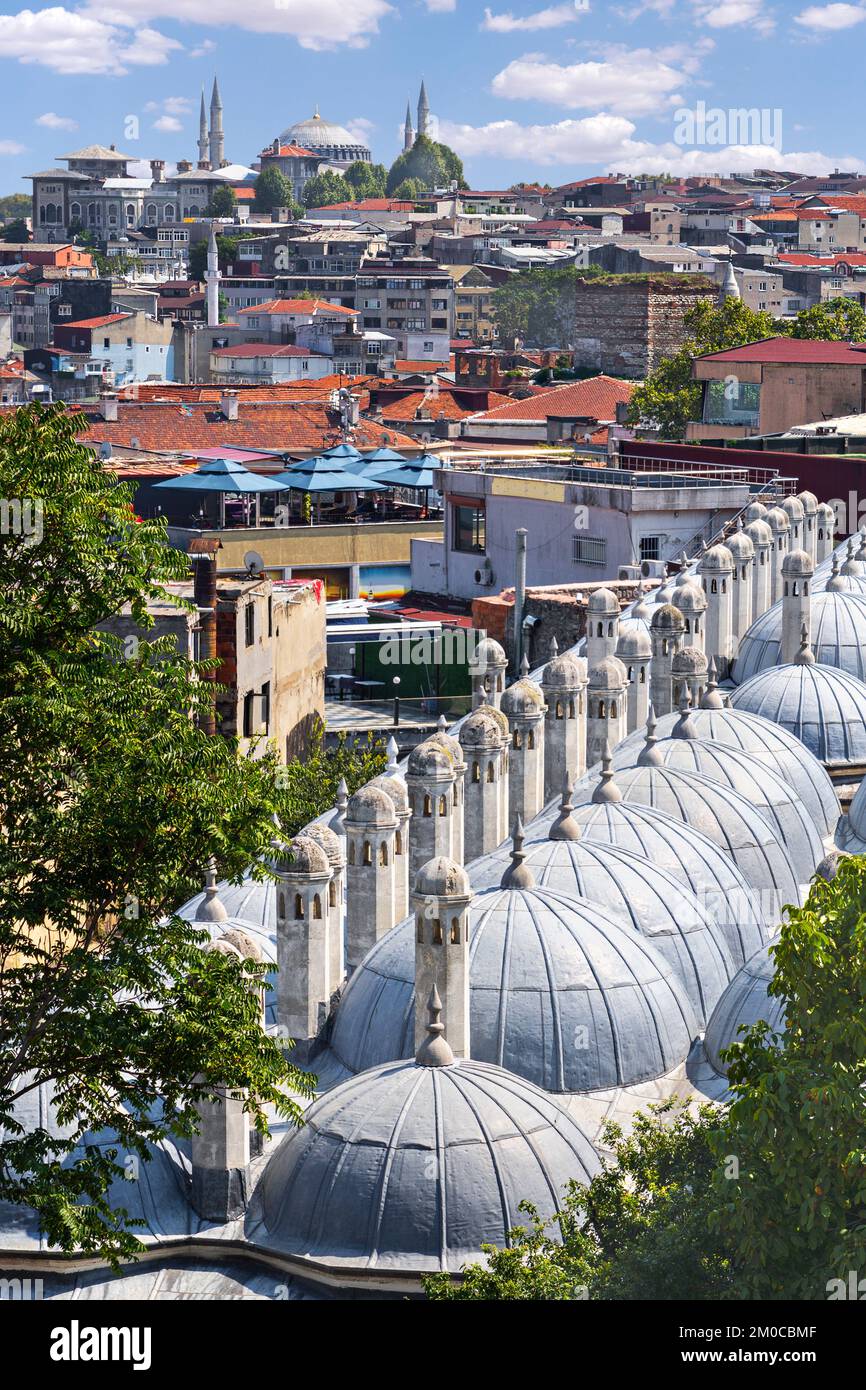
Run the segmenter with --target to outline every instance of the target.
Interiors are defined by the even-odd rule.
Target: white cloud
[[[196,47],[190,51],[190,57],[196,59],[206,55],[212,52],[216,49],[216,45],[211,39],[205,39]]]
[[[765,5],[765,0],[692,0],[696,19],[710,28],[723,29],[739,26],[747,26],[766,36],[775,29],[775,21]]]
[[[448,13],[456,11],[456,0],[425,0],[426,6],[429,12],[434,13]]]
[[[51,129],[72,131],[78,128],[78,123],[73,119],[69,117],[63,117],[51,111],[48,111],[37,117],[35,123],[40,126]]]
[[[218,27],[238,27],[251,32],[273,34],[296,38],[302,47],[315,50],[334,49],[344,44],[353,47],[364,47],[378,30],[380,21],[396,10],[387,0],[308,0],[245,0],[241,5],[235,0],[105,0],[110,13],[127,15],[131,22],[165,19],[202,24],[211,29]],[[90,0],[95,9],[100,0]]]
[[[158,101],[150,101],[146,103],[144,109],[148,112],[159,112],[174,116],[183,116],[189,114],[193,108],[193,104],[191,98],[183,96],[170,96]]]
[[[5,155],[12,156],[19,155],[25,152],[26,147],[17,142],[9,140],[0,140],[0,156]]]
[[[579,17],[579,13],[572,2],[552,6],[535,12],[526,16],[516,17],[509,11],[495,15],[490,8],[485,8],[482,28],[487,31],[501,33],[544,30],[555,28],[573,22]]]
[[[182,124],[176,117],[169,115],[163,115],[153,122],[153,128],[162,132],[169,133],[180,132],[183,128]]]
[[[495,95],[511,99],[540,100],[567,108],[606,109],[618,114],[653,114],[682,100],[679,88],[688,82],[686,62],[674,67],[674,50],[664,56],[646,49],[628,51],[614,48],[600,61],[582,61],[565,67],[538,54],[527,54],[511,63],[494,77],[491,87]]]
[[[169,52],[182,48],[181,44],[145,26],[130,34],[128,20],[121,15],[103,18],[92,13],[56,6],[36,12],[24,9],[15,14],[0,16],[0,56],[16,59],[23,64],[36,64],[63,74],[125,74],[130,66],[151,66],[166,63]]]
[[[813,31],[835,31],[847,29],[866,20],[866,10],[863,6],[846,3],[833,3],[825,5],[811,5],[795,17],[795,23]]]
[[[794,169],[805,174],[821,174],[834,166],[866,172],[865,162],[849,155],[833,156],[816,151],[782,153],[771,146],[730,146],[711,149],[687,149],[673,142],[655,143],[635,138],[635,124],[624,117],[604,113],[580,119],[567,119],[556,123],[525,126],[507,119],[478,127],[442,122],[442,138],[467,160],[476,157],[527,162],[542,166],[598,167],[599,171],[614,170],[628,174],[666,172],[680,175],[745,172],[760,168]]]
[[[357,143],[365,144],[369,144],[371,134],[376,128],[375,123],[364,117],[354,117],[345,122],[345,128],[353,137]]]

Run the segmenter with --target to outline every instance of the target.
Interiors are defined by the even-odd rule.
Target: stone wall
[[[551,639],[556,638],[560,651],[570,648],[585,635],[587,608],[590,595],[599,588],[605,588],[616,594],[622,608],[643,593],[650,593],[659,581],[612,581],[556,586],[528,587],[526,592],[525,615],[540,619],[528,638],[527,655],[532,668],[542,664],[548,659]],[[473,626],[486,631],[487,635],[502,643],[513,666],[514,654],[513,629],[514,591],[510,589],[495,597],[476,599],[472,602]]]
[[[702,277],[678,274],[661,274],[637,278],[578,280],[575,287],[574,358],[576,367],[639,380],[657,366],[661,358],[679,350],[685,339],[683,316],[702,298],[715,298],[718,291],[713,282]]]

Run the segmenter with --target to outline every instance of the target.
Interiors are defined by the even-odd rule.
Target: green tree
[[[387,762],[383,740],[368,735],[364,742],[348,741],[344,736],[334,745],[326,748],[323,724],[319,720],[311,732],[303,759],[291,763],[280,773],[285,795],[282,800],[281,823],[285,835],[293,835],[336,803],[339,783],[344,778],[349,796],[374,777],[384,772]]]
[[[799,311],[790,335],[795,338],[834,341],[866,342],[866,311],[855,301],[845,298],[837,298],[801,311]]]
[[[662,361],[632,393],[627,419],[633,424],[651,420],[665,439],[680,439],[684,437],[687,422],[699,418],[702,396],[701,385],[693,380],[692,364],[695,357],[736,347],[765,338],[785,335],[789,330],[766,311],[752,311],[740,300],[727,298],[721,306],[708,297],[700,301],[684,315],[685,340],[680,350]]]
[[[25,219],[32,216],[32,196],[21,193],[17,193],[0,197],[0,221],[19,218]]]
[[[262,978],[261,967],[202,951],[203,933],[170,914],[200,884],[209,860],[232,879],[268,855],[282,801],[274,755],[242,756],[235,740],[206,735],[196,719],[208,698],[200,669],[179,655],[172,639],[123,642],[98,629],[124,608],[145,629],[148,599],[166,600],[168,584],[186,577],[187,558],[168,545],[164,523],[134,516],[131,485],[121,484],[76,437],[87,422],[57,407],[28,406],[0,422],[0,496],[18,501],[17,521],[0,534],[0,738],[4,771],[0,791],[0,1199],[36,1209],[51,1244],[117,1261],[140,1248],[125,1212],[108,1204],[108,1186],[123,1175],[121,1154],[136,1153],[147,1162],[150,1145],[169,1134],[190,1135],[197,1126],[196,1101],[217,1098],[217,1085],[241,1093],[258,1129],[266,1130],[265,1104],[292,1122],[301,1122],[297,1095],[310,1094],[311,1081],[261,1029],[252,985]],[[44,1122],[26,1131],[16,1118],[15,1105],[42,1082],[54,1088],[58,1132]],[[107,1128],[118,1137],[109,1148],[87,1139]]]
[[[5,224],[2,230],[2,240],[7,243],[25,243],[31,241],[31,233],[26,223],[23,218],[18,218]]]
[[[215,188],[212,193],[206,211],[208,217],[217,218],[233,218],[237,207],[237,197],[234,189],[225,184]]]
[[[454,180],[460,188],[466,186],[462,164],[456,153],[447,146],[433,141],[427,136],[419,135],[410,150],[403,152],[392,165],[388,173],[386,184],[387,195],[392,196],[395,190],[407,179],[419,180],[425,190],[445,186]]]
[[[293,187],[290,182],[275,165],[268,163],[256,180],[253,207],[257,213],[269,213],[280,206],[290,208],[293,219],[301,214],[301,210],[294,198]]]
[[[406,178],[393,190],[393,196],[396,200],[415,201],[425,196],[426,191],[423,182],[417,178]]]
[[[385,196],[387,172],[383,164],[370,164],[357,160],[345,170],[343,177],[352,190],[349,196],[354,199],[377,198]]]
[[[325,170],[308,181],[303,190],[303,199],[305,207],[322,207],[353,200],[354,192],[351,187],[347,187],[343,176],[330,170]]]
[[[573,338],[574,297],[577,280],[598,277],[603,273],[595,266],[580,268],[569,266],[546,268],[525,271],[513,276],[494,290],[491,299],[492,314],[499,330],[500,342],[508,345],[516,339],[527,345],[541,346],[564,345]]]

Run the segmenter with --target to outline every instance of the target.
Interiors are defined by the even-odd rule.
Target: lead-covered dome
[[[477,894],[470,906],[470,1019],[472,1056],[499,1065],[552,1092],[590,1091],[655,1079],[684,1061],[699,1025],[674,968],[647,939],[595,903],[537,888],[492,889]],[[339,1060],[353,1072],[414,1053],[414,982],[415,926],[411,918],[396,927],[373,946],[350,980],[337,1012],[331,1045]]]
[[[704,1047],[708,1058],[715,1069],[722,1075],[727,1075],[727,1067],[719,1054],[737,1041],[741,1028],[750,1027],[761,1021],[766,1021],[774,1032],[783,1034],[785,1025],[785,1000],[768,995],[768,987],[774,975],[774,965],[770,950],[771,942],[759,950],[737,973],[717,1003],[706,1030]]]
[[[261,1217],[273,1247],[329,1266],[410,1273],[458,1269],[482,1258],[482,1244],[505,1246],[509,1229],[524,1220],[519,1203],[528,1199],[547,1220],[562,1203],[570,1180],[589,1181],[601,1168],[593,1146],[575,1121],[547,1094],[515,1075],[471,1059],[448,1065],[426,1067],[407,1060],[366,1071],[333,1089],[306,1110],[304,1126],[284,1138],[267,1163],[251,1218]]]
[[[825,854],[821,834],[796,792],[765,763],[756,764],[751,756],[737,749],[691,737],[673,736],[653,742],[653,756],[665,767],[687,774],[696,773],[726,786],[749,802],[762,815],[786,850],[791,861],[802,872],[804,865],[809,877]],[[641,753],[632,747],[628,753],[629,762],[621,764],[622,772],[634,767]],[[692,728],[692,717],[689,713],[686,722]]]
[[[824,765],[857,764],[866,761],[866,684],[840,669],[816,663],[797,661],[761,672],[731,691],[732,708],[762,716],[794,734]]]
[[[866,677],[866,595],[851,591],[826,590],[812,594],[810,644],[818,663],[840,669],[862,680]],[[760,672],[779,665],[783,616],[781,599],[759,617],[750,627],[742,640],[732,675],[735,682],[740,685]]]
[[[752,759],[776,771],[801,799],[822,838],[833,835],[840,816],[840,806],[832,783],[824,767],[801,741],[781,726],[741,709],[721,708],[689,709],[688,722],[698,739],[714,745],[740,749]],[[634,766],[645,744],[643,731],[636,731],[620,744],[614,754],[614,768]],[[659,740],[669,737],[681,719],[679,714],[673,713],[658,719],[655,732]]]
[[[797,872],[779,836],[747,799],[725,786],[697,773],[683,773],[659,764],[626,769],[616,774],[616,783],[624,800],[648,805],[701,831],[735,862],[751,887],[761,895],[765,916],[768,910],[779,912],[787,904],[799,905],[803,897]],[[581,790],[581,799],[588,799],[593,793],[591,786]],[[806,875],[811,872],[812,865],[805,869]]]
[[[360,161],[371,162],[371,152],[368,146],[361,141],[343,126],[325,119],[316,111],[312,116],[291,125],[280,133],[280,144],[294,144],[320,155],[322,159],[337,163]]]
[[[748,937],[745,953],[738,933],[734,944],[728,942],[724,929],[687,888],[665,869],[617,846],[589,841],[550,840],[532,845],[525,853],[525,867],[532,873],[539,888],[570,896],[578,896],[597,904],[646,937],[675,970],[688,995],[699,1022],[706,1022],[712,1007],[743,960],[759,946],[764,936],[757,923]],[[499,850],[473,862],[471,879],[476,890],[498,886],[509,861],[508,850]]]

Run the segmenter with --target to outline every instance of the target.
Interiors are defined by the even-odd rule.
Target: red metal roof
[[[636,382],[625,381],[602,374],[582,381],[564,384],[524,399],[515,400],[474,416],[473,421],[541,420],[553,416],[577,416],[600,421],[613,421],[616,417],[617,403],[630,401]]]
[[[741,362],[841,364],[866,367],[866,343],[831,342],[780,337],[776,337],[713,353],[704,354],[696,360],[702,361]]]
[[[131,312],[104,315],[57,325],[64,328],[85,328],[89,329],[101,327],[124,320],[133,316]]]

